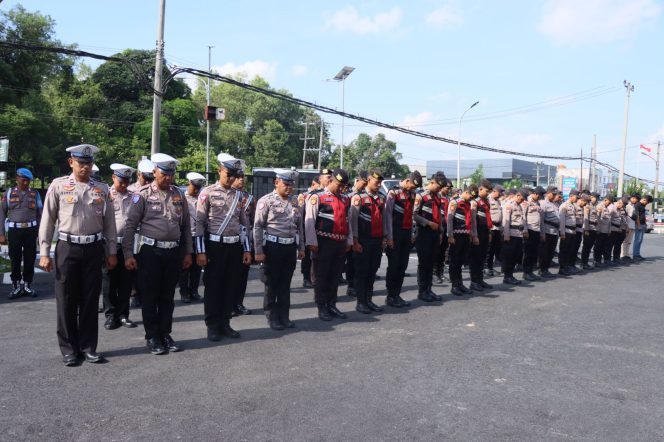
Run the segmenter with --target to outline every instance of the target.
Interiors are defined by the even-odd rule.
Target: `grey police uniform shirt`
[[[215,183],[202,189],[198,198],[196,214],[196,249],[198,253],[205,253],[204,239],[209,234],[227,237],[239,237],[245,252],[251,252],[248,235],[250,224],[244,207],[246,200],[241,191],[230,187],[225,189],[220,183]],[[232,213],[229,213],[236,199],[236,203]],[[221,230],[228,216],[229,218],[226,226]]]
[[[264,237],[266,234],[276,236],[282,238],[294,238],[299,250],[303,251],[305,246],[304,239],[302,235],[303,225],[302,213],[298,205],[297,197],[291,196],[285,199],[280,196],[275,190],[258,200],[254,217],[253,239],[256,254],[263,254],[263,247],[265,243]]]
[[[610,231],[613,232],[620,232],[622,229],[621,222],[622,224],[620,213],[617,208],[615,204],[611,204],[608,208],[610,219],[611,226]]]
[[[584,231],[598,231],[598,215],[597,211],[598,203],[593,204],[589,201],[584,208],[585,213],[584,220]]]
[[[110,186],[110,192],[114,210],[115,217],[116,229],[118,236],[118,242],[120,242],[122,237],[124,234],[124,230],[129,208],[131,204],[131,199],[133,195],[133,192],[128,191],[124,193],[117,192],[113,186]]]
[[[190,218],[190,227],[191,235],[195,237],[196,231],[196,210],[198,198],[198,195],[194,196],[191,195],[187,192],[185,192],[185,198],[187,202]]]
[[[559,233],[561,237],[568,234],[574,234],[576,231],[576,213],[575,209],[574,204],[568,201],[564,201],[560,206],[559,211]]]
[[[140,188],[132,196],[124,231],[122,245],[125,258],[133,257],[134,244],[135,238],[134,234],[138,229],[139,239],[143,236],[158,241],[178,241],[184,253],[192,253],[192,240],[190,232],[190,220],[188,206],[182,192],[175,186],[171,185],[168,190],[160,190],[155,182]]]
[[[505,223],[503,227],[503,239],[508,240],[512,237],[523,237],[524,221],[524,215],[522,206],[514,201],[505,201],[503,204],[503,219]]]
[[[560,219],[559,210],[556,204],[545,199],[539,202],[542,209],[541,217],[541,232],[545,234],[554,235],[559,236],[559,229]]]
[[[16,223],[22,223],[39,222],[43,208],[43,204],[39,193],[34,189],[29,188],[25,191],[21,191],[16,187],[12,187],[3,194],[0,206],[0,235],[5,235],[5,221]]]
[[[58,178],[51,183],[45,197],[43,214],[40,223],[39,236],[40,256],[49,256],[56,222],[60,223],[58,231],[78,236],[100,234],[106,239],[106,256],[115,255],[117,250],[117,233],[115,221],[115,217],[108,185],[91,178],[88,182],[76,182],[73,175]]]
[[[603,233],[608,234],[611,229],[611,216],[609,208],[611,205],[607,206],[603,203],[598,204],[597,208],[598,218],[598,229],[599,233]]]
[[[539,233],[541,229],[541,217],[542,209],[538,201],[527,200],[527,205],[524,211],[525,223],[528,229]]]
[[[575,231],[578,233],[583,233],[586,215],[585,214],[585,206],[581,207],[578,202],[574,204],[575,214],[575,218],[576,226]]]
[[[492,230],[497,231],[502,230],[502,207],[500,199],[496,199],[491,196],[488,197],[490,208],[490,213],[493,226]]]

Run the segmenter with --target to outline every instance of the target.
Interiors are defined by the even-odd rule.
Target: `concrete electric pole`
[[[162,82],[162,76],[164,52],[164,32],[165,4],[166,0],[160,0],[160,5],[158,27],[156,46],[156,55],[155,70],[153,106],[152,136],[151,149],[152,154],[160,152],[160,125]]]
[[[620,169],[619,173],[618,182],[617,196],[620,197],[623,195],[624,187],[625,160],[625,156],[627,144],[627,140],[628,118],[630,97],[632,92],[634,91],[634,85],[633,85],[625,80],[624,82],[624,86],[626,90],[624,117],[623,148],[622,148]]]

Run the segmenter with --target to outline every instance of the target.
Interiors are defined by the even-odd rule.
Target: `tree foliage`
[[[482,163],[479,164],[479,165],[473,173],[469,176],[469,180],[470,184],[474,184],[479,186],[479,185],[484,178],[485,177],[484,172],[484,168]]]
[[[393,175],[398,178],[403,177],[409,172],[408,167],[399,163],[401,156],[397,151],[396,143],[386,138],[384,134],[380,133],[371,138],[368,134],[360,133],[357,138],[344,148],[344,168],[348,170],[351,174],[356,174],[362,170],[378,169],[384,176],[388,177]],[[330,167],[338,167],[340,163],[340,149],[338,148],[332,152],[328,163]]]

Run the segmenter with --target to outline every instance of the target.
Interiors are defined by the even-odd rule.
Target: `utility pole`
[[[320,134],[319,141],[318,156],[318,160],[317,167],[319,171],[321,168],[321,156],[323,145],[324,127],[325,125],[321,115],[320,122]]]
[[[309,137],[308,134],[308,126],[312,124],[314,124],[310,122],[304,122],[305,129],[305,133],[304,138],[300,137],[301,138],[299,139],[304,141],[303,154],[302,166],[303,170],[305,168],[306,160],[306,154],[309,149],[307,147],[307,141],[315,139],[314,137]]]
[[[591,158],[589,175],[590,179],[590,183],[589,188],[591,192],[595,192],[595,185],[596,175],[595,168],[596,146],[596,133],[593,136],[593,144],[591,150]]]
[[[540,166],[541,162],[536,162],[536,180],[535,187],[539,186],[540,172]]]
[[[209,118],[206,122],[206,182],[210,181],[209,180],[209,172],[210,174],[209,165],[210,136],[210,122]],[[207,99],[206,103],[209,107],[211,103],[211,93],[210,88],[211,86],[210,81],[211,81],[209,76],[207,79]],[[208,44],[208,73],[211,73],[211,49],[215,47]]]
[[[626,90],[624,117],[623,148],[622,147],[620,170],[618,179],[618,183],[617,196],[620,197],[623,195],[624,182],[625,164],[625,156],[627,144],[627,140],[628,118],[630,97],[632,92],[634,91],[634,85],[633,85],[625,80],[624,82],[624,86]]]
[[[580,167],[580,181],[579,185],[578,190],[582,190],[583,188],[583,148],[581,148]]]
[[[162,76],[164,52],[164,32],[165,4],[166,0],[160,0],[159,19],[156,46],[156,54],[155,71],[153,105],[152,137],[151,146],[151,155],[160,152],[160,125],[162,82]]]
[[[658,141],[657,145],[656,162],[656,171],[655,182],[654,193],[654,197],[655,201],[658,197],[659,193],[658,187],[659,185],[659,176],[660,154],[660,149],[661,141]]]

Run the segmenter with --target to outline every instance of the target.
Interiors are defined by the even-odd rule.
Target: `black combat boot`
[[[427,290],[428,295],[434,300],[434,301],[439,302],[443,300],[442,296],[439,295],[432,291],[432,286],[430,283]]]
[[[15,281],[11,283],[13,287],[11,291],[8,296],[8,299],[12,300],[18,298],[22,293],[19,282]]]
[[[472,281],[471,280],[470,289],[482,292],[484,289],[479,282]]]
[[[459,285],[461,285],[457,282],[453,282],[452,284],[451,293],[452,295],[457,296],[464,296],[464,292],[460,289]]]

